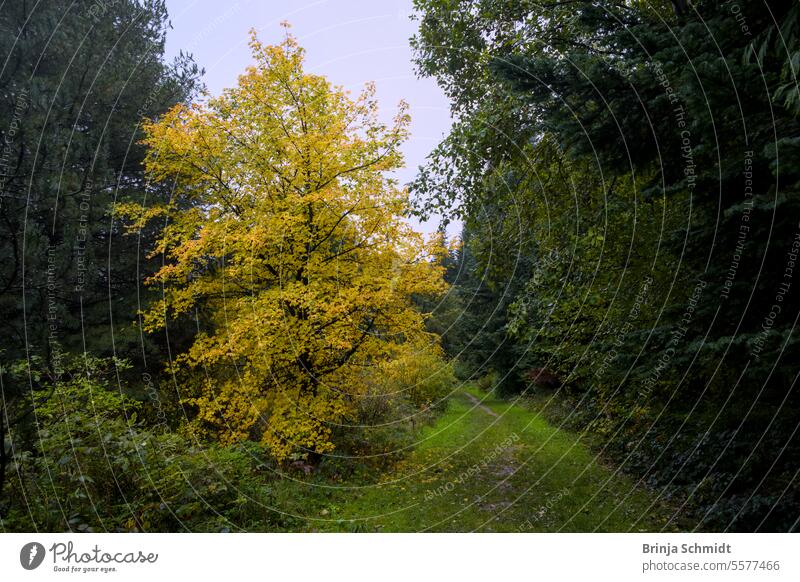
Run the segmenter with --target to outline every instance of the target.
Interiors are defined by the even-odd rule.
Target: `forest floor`
[[[301,531],[367,531],[400,532],[439,531],[443,532],[500,531],[512,532],[677,531],[681,524],[669,521],[673,511],[652,493],[594,454],[575,435],[552,426],[535,409],[487,395],[470,386],[452,396],[447,409],[434,424],[423,429],[414,449],[389,472],[366,484],[355,480],[334,485],[311,481],[304,483],[306,492],[297,497],[297,482],[291,484],[292,500],[304,517],[299,520]]]

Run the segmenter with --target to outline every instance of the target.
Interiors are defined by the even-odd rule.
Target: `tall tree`
[[[20,358],[29,361],[27,378],[3,374],[0,428],[26,415],[33,401],[21,397],[32,390],[49,389],[63,372],[62,356],[87,351],[135,358],[152,350],[152,342],[142,345],[133,323],[139,302],[149,300],[140,293],[142,276],[155,270],[156,261],[144,260],[139,250],[153,245],[155,229],[142,231],[140,239],[124,239],[109,213],[114,200],[147,196],[148,202],[165,198],[164,190],[145,183],[140,128],[141,118],[157,116],[193,92],[199,72],[187,56],[169,64],[164,62],[164,40],[168,22],[163,0],[77,1],[68,3],[46,1],[5,3],[0,10],[0,236],[0,318],[2,371]],[[2,439],[4,461],[11,444]]]
[[[169,218],[155,251],[166,255],[168,262],[150,281],[164,289],[164,300],[146,314],[147,329],[160,329],[172,316],[194,310],[204,314],[205,328],[177,364],[197,372],[184,375],[195,391],[186,401],[197,411],[193,426],[202,433],[212,432],[225,443],[254,437],[266,444],[277,459],[332,451],[331,429],[347,421],[365,387],[364,370],[394,356],[398,351],[437,343],[424,330],[422,314],[415,309],[411,296],[443,290],[442,269],[433,255],[441,252],[439,243],[428,244],[406,224],[407,195],[388,174],[403,162],[398,148],[407,135],[408,116],[403,104],[391,127],[379,121],[372,85],[354,100],[323,77],[303,71],[304,52],[289,34],[279,46],[264,46],[252,35],[251,46],[256,64],[240,76],[238,85],[204,104],[176,107],[157,122],[147,125],[147,168],[153,179],[171,184],[177,196],[168,204],[147,209],[136,205],[121,206],[119,211],[133,218],[134,231],[160,215]]]

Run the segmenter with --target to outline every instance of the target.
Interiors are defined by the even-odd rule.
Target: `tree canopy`
[[[279,46],[263,46],[253,34],[251,42],[255,64],[240,77],[238,86],[203,104],[178,105],[156,122],[146,125],[147,169],[152,180],[169,181],[176,194],[169,204],[147,208],[121,204],[117,211],[135,218],[134,230],[163,215],[166,221],[154,252],[165,255],[167,262],[150,280],[164,290],[164,298],[144,314],[145,327],[151,331],[165,325],[171,316],[197,309],[202,328],[191,348],[176,363],[198,369],[197,390],[186,401],[197,407],[196,429],[217,431],[225,443],[255,436],[268,444],[276,457],[332,451],[332,427],[345,421],[354,409],[354,403],[366,390],[363,369],[378,365],[406,349],[437,349],[437,340],[424,331],[423,314],[416,310],[411,296],[443,292],[442,270],[433,259],[442,252],[435,240],[429,244],[404,221],[408,209],[407,194],[389,174],[403,162],[398,148],[407,135],[408,116],[403,103],[391,127],[379,122],[372,85],[354,99],[323,77],[303,71],[303,52],[291,35]]]

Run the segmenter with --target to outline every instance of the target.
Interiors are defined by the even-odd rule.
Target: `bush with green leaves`
[[[369,387],[366,393],[360,396],[356,406],[356,413],[347,425],[336,428],[340,445],[333,454],[323,457],[320,461],[320,471],[339,475],[358,471],[387,468],[406,454],[414,444],[418,429],[428,424],[444,407],[447,397],[457,385],[452,364],[446,361],[437,351],[428,348],[399,353],[393,358],[364,371],[364,382]]]
[[[48,391],[34,392],[32,412],[26,425],[15,428],[10,434],[13,456],[7,471],[7,488],[2,507],[2,528],[7,531],[217,531],[243,529],[272,529],[284,527],[286,519],[272,509],[270,484],[275,470],[257,445],[248,444],[232,447],[200,444],[180,433],[144,422],[146,404],[127,396],[121,387],[111,382],[113,362],[89,357],[68,362],[65,375]]]

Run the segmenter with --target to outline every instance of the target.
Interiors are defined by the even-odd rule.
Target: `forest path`
[[[422,430],[413,451],[377,484],[355,487],[350,483],[342,483],[343,487],[330,489],[316,510],[320,517],[307,519],[307,529],[317,531],[373,531],[396,532],[431,531],[549,531],[660,531],[672,513],[655,496],[595,457],[575,435],[552,426],[538,413],[524,404],[501,400],[469,386],[451,396],[447,409],[434,424]]]
[[[472,394],[468,392],[462,392],[472,403],[480,408],[486,412],[490,415],[497,418],[499,415],[487,406],[482,403],[482,401]]]

